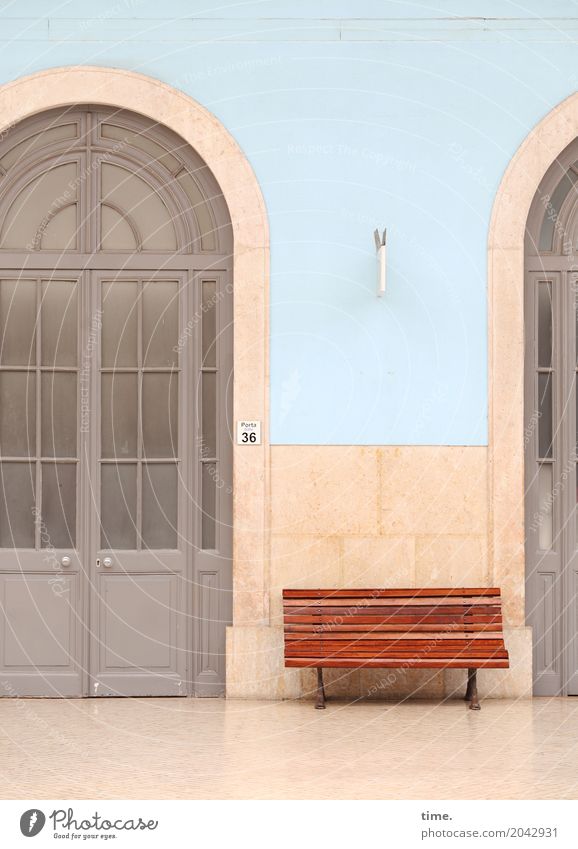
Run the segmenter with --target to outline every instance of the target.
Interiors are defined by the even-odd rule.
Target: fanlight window
[[[0,146],[0,249],[12,251],[74,251],[228,253],[223,243],[228,236],[216,227],[215,216],[224,205],[224,200],[206,165],[177,136],[132,113],[86,110],[54,112],[23,122],[7,133]]]
[[[566,254],[572,252],[576,245],[576,236],[574,232],[573,209],[578,198],[578,162],[569,168],[561,177],[551,194],[543,193],[541,197],[544,213],[539,234],[539,240],[537,248],[540,253],[550,252]]]

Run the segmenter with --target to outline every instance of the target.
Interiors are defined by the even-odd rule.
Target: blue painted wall
[[[503,171],[526,134],[550,109],[578,87],[578,3],[570,0],[395,2],[372,0],[265,0],[233,4],[179,0],[106,0],[98,5],[84,0],[20,0],[0,3],[0,82],[52,66],[83,63],[126,68],[148,74],[184,90],[214,112],[239,142],[255,169],[269,210],[272,242],[271,315],[271,439],[276,443],[484,445],[487,440],[486,240],[492,203]],[[388,228],[388,292],[381,301],[375,297],[376,263],[372,232],[376,226]]]

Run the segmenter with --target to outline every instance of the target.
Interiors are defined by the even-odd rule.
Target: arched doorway
[[[0,674],[8,695],[159,695],[216,694],[224,690],[225,627],[231,620],[232,502],[232,229],[225,200],[209,168],[182,138],[137,113],[91,105],[43,112],[14,125],[0,141],[0,554],[3,641]]]
[[[558,156],[541,181],[530,210],[525,241],[525,282],[526,552],[526,618],[533,629],[534,692],[538,695],[578,695],[578,595],[577,404],[576,377],[578,365],[578,142],[574,142]]]

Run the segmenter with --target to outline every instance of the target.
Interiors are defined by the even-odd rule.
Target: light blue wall
[[[22,0],[0,3],[0,81],[52,66],[87,63],[127,68],[148,74],[182,89],[213,111],[238,141],[254,167],[269,209],[272,243],[271,312],[271,366],[272,442],[279,443],[394,444],[486,444],[487,434],[486,244],[490,210],[502,173],[524,136],[551,108],[578,87],[578,2],[528,0],[524,3],[475,0],[412,3],[365,0],[227,3],[160,0],[49,1]],[[375,297],[376,265],[372,232],[376,226],[389,228],[388,292],[381,301]]]

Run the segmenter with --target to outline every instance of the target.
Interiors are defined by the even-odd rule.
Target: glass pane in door
[[[34,548],[35,542],[35,467],[34,463],[1,462],[0,467],[0,548]]]
[[[12,203],[5,217],[0,238],[0,249],[29,250],[47,246],[42,244],[43,236],[53,220],[67,209],[76,210],[78,183],[77,179],[78,167],[77,162],[70,162],[50,167],[29,182]],[[58,236],[50,241],[49,249],[68,250],[75,250],[77,246],[77,234],[76,211],[72,217],[65,216],[67,227],[58,228]]]
[[[148,282],[143,289],[143,363],[145,367],[170,367],[177,365],[178,317],[178,301],[179,293],[177,281]]]
[[[217,495],[217,465],[210,463],[203,463],[201,478],[202,494],[201,547],[204,549],[213,549],[216,545],[216,517]]]
[[[101,468],[101,548],[136,549],[136,504],[137,482],[137,464],[103,464]]]
[[[21,366],[34,365],[36,358],[35,343],[36,335],[37,287],[35,280],[11,280],[5,279],[0,281],[0,364],[4,366],[13,365]]]
[[[553,541],[553,465],[544,463],[539,465],[539,507],[538,514],[536,518],[539,524],[539,545],[540,549],[545,550],[551,549]]]
[[[538,413],[539,417],[538,434],[538,449],[540,458],[552,458],[552,453],[553,424],[552,419],[553,410],[552,407],[552,386],[553,380],[552,373],[538,373]]]
[[[4,457],[30,457],[36,455],[36,375],[27,371],[0,371],[0,455]]]
[[[43,286],[41,307],[42,329],[42,366],[75,366],[77,359],[77,330],[78,324],[77,301],[77,285],[68,281],[52,280],[44,282]]]
[[[131,281],[116,281],[112,283],[102,283],[102,328],[101,361],[103,367],[137,367],[138,303],[138,283]]]
[[[142,392],[143,424],[143,453],[148,457],[162,458],[176,456],[178,452],[177,436],[178,432],[178,373],[146,373],[143,375]]]
[[[101,543],[103,548],[134,549],[177,548],[178,520],[179,405],[178,335],[180,294],[177,280],[117,280],[102,282],[101,427]]]
[[[552,364],[552,284],[548,281],[540,281],[538,287],[538,366],[542,368],[551,368]]]
[[[102,457],[107,458],[128,458],[136,459],[137,453],[137,437],[138,377],[137,373],[103,373],[102,380],[101,413],[102,430],[101,434],[102,448]]]
[[[77,373],[67,373],[51,371],[43,371],[41,389],[42,427],[42,455],[46,457],[76,457],[77,449]]]
[[[41,548],[73,548],[76,536],[76,480],[77,468],[75,463],[57,463],[43,462],[42,467],[42,477],[43,527],[41,531]]]
[[[163,251],[173,251],[177,249],[177,239],[171,215],[160,195],[142,174],[137,174],[130,170],[111,163],[103,163],[101,170],[101,198],[104,203],[115,209],[129,221],[132,229],[136,232],[140,244],[144,250]],[[105,243],[107,234],[104,230],[101,235],[103,249],[112,249],[113,245]]]
[[[0,364],[0,460],[5,488],[0,507],[0,547],[41,548],[75,547],[76,543],[76,515],[78,448],[77,362],[78,350],[77,280],[0,280],[0,324],[5,339]],[[7,462],[12,457],[19,462]]]
[[[173,549],[177,547],[177,468],[175,463],[164,464],[144,464],[142,483],[143,488],[142,501],[142,537],[143,547],[151,549]]]
[[[217,318],[216,314],[217,306],[217,300],[216,281],[210,280],[204,280],[201,282],[202,292],[202,325],[201,329],[202,335],[202,365],[205,367],[216,367]]]

